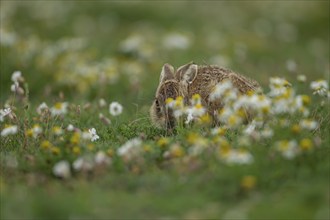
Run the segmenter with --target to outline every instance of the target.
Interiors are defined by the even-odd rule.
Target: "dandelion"
[[[9,115],[9,113],[10,115],[12,111],[11,108],[7,108],[3,109],[0,109],[0,122],[3,122],[5,117]]]
[[[40,104],[37,108],[37,110],[36,110],[39,115],[43,113],[44,111],[49,109],[46,103],[44,102]]]
[[[87,131],[90,133],[91,137],[91,141],[93,142],[99,139],[99,137],[96,132],[96,129],[94,128],[92,128]]]
[[[71,175],[70,165],[68,161],[63,160],[58,162],[54,165],[53,170],[53,174],[58,177],[65,179],[69,178]]]
[[[327,94],[328,88],[328,84],[326,80],[319,80],[317,81],[312,81],[310,85],[310,87],[313,91],[313,94],[317,94],[321,96],[326,96]]]
[[[66,102],[56,102],[58,103],[54,103],[56,104],[50,109],[52,116],[64,115],[66,114],[68,110],[67,111],[68,103]]]
[[[14,125],[7,125],[1,132],[1,136],[4,137],[9,136],[7,135],[12,135],[16,134],[18,130],[18,126]]]
[[[117,116],[121,114],[123,109],[122,105],[117,102],[112,102],[109,107],[109,111],[112,116]]]
[[[309,139],[307,138],[303,138],[305,139],[302,139],[299,143],[300,148],[304,151],[306,151],[311,150],[313,146],[313,142]]]
[[[42,140],[40,147],[44,149],[49,149],[53,146],[52,145],[48,140],[44,140],[43,142]]]
[[[157,141],[157,145],[160,147],[164,147],[169,144],[169,139],[165,137],[162,137]]]

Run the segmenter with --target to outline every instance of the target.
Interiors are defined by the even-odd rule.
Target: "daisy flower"
[[[325,80],[319,80],[317,81],[312,81],[310,85],[310,87],[313,91],[313,94],[317,94],[321,96],[325,96],[327,95],[328,87],[328,82]]]
[[[112,116],[117,116],[121,114],[123,110],[123,108],[121,104],[117,102],[112,102],[109,107],[109,111]]]
[[[6,127],[1,131],[1,136],[6,137],[4,136],[12,135],[16,134],[18,130],[18,127],[15,125],[10,125]]]
[[[40,104],[37,108],[37,110],[36,110],[38,114],[42,114],[42,112],[44,112],[47,108],[48,110],[48,107],[46,103],[44,102]]]
[[[66,102],[56,102],[58,103],[54,103],[56,104],[50,109],[52,116],[64,115],[66,114],[68,110],[67,111],[68,103]]]
[[[53,170],[53,174],[58,177],[66,179],[70,177],[71,175],[70,165],[68,161],[63,160],[58,162],[54,165]]]

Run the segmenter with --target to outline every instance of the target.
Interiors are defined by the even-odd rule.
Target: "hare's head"
[[[152,120],[155,125],[169,129],[174,128],[175,124],[175,118],[171,109],[166,108],[166,101],[169,97],[174,99],[179,96],[185,97],[187,94],[186,92],[187,90],[185,85],[195,78],[197,73],[197,65],[190,63],[179,68],[176,73],[173,67],[169,64],[165,64],[162,69],[160,76],[160,80],[153,103],[150,110],[150,115]]]

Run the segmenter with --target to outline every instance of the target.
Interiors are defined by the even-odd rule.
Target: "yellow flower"
[[[174,99],[170,97],[171,98],[167,98],[165,102],[167,104],[169,104],[173,102],[174,100]]]
[[[307,95],[303,95],[301,96],[303,104],[305,105],[309,105],[311,102],[311,98]]]
[[[301,149],[305,151],[311,150],[313,146],[313,142],[309,139],[307,138],[305,138],[301,140],[299,144]]]
[[[54,126],[52,129],[52,130],[55,135],[59,135],[63,134],[63,132],[62,128],[58,126]]]
[[[182,157],[184,154],[184,150],[182,148],[179,144],[175,144],[171,146],[170,151],[171,155],[174,157]]]
[[[48,149],[53,146],[52,145],[48,140],[46,140],[41,143],[41,148],[46,149]]]
[[[151,152],[152,149],[150,145],[146,144],[143,146],[143,150],[146,152]]]
[[[74,133],[70,139],[70,143],[74,145],[78,144],[80,141],[80,133],[78,132],[74,132]]]
[[[256,184],[257,180],[256,182],[256,177],[255,177],[251,175],[246,175],[248,176],[244,176],[241,181],[241,187],[245,190],[250,190],[254,188]]]
[[[87,147],[88,150],[93,151],[95,147],[95,145],[93,144],[88,144]]]
[[[299,134],[301,132],[301,128],[298,124],[294,124],[291,128],[291,131],[295,134]]]
[[[211,122],[211,118],[209,114],[204,114],[204,115],[200,117],[200,123],[203,124],[210,124]]]
[[[196,133],[190,132],[192,133],[189,133],[186,139],[189,144],[194,144],[198,141],[199,137],[200,136]]]
[[[109,148],[106,152],[109,157],[111,157],[115,154],[114,153],[113,149]]]
[[[55,146],[52,146],[54,147],[50,147],[52,148],[50,149],[53,154],[55,155],[59,155],[60,153],[60,148]]]
[[[72,148],[72,152],[76,155],[79,155],[81,152],[81,150],[79,146],[75,146]]]
[[[166,147],[164,146],[168,145],[169,141],[169,139],[164,137],[162,137],[157,141],[157,145],[160,147]]]

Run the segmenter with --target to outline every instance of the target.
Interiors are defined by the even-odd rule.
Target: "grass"
[[[273,1],[229,2],[224,1],[203,3],[199,1],[160,2],[80,2],[70,1],[64,6],[63,2],[1,1],[1,70],[1,86],[0,108],[11,107],[13,114],[6,116],[0,126],[2,132],[7,125],[15,125],[19,128],[16,134],[1,137],[1,172],[0,177],[1,219],[259,219],[329,219],[329,150],[329,131],[330,127],[329,98],[311,94],[310,82],[323,78],[329,87],[329,32],[329,2],[321,1],[277,2]],[[272,90],[268,86],[270,77],[277,76],[286,78],[296,92],[295,96],[302,94],[309,96],[310,104],[305,106],[311,113],[306,117],[296,112],[291,114],[275,114],[270,117],[263,117],[265,125],[256,131],[259,136],[268,126],[273,132],[272,136],[259,138],[252,135],[244,135],[243,131],[248,125],[227,129],[223,134],[212,135],[214,127],[197,123],[186,126],[178,126],[173,133],[154,126],[149,119],[149,109],[155,94],[162,65],[166,62],[178,67],[193,60],[198,64],[205,63],[223,65],[256,79],[262,86],[266,95]],[[53,117],[49,110],[39,115],[36,110],[42,102],[46,102],[50,109],[58,103],[69,103],[66,114]],[[10,92],[12,72],[20,70],[24,79],[19,80],[19,85],[24,90],[24,94]],[[62,159],[70,163],[70,176],[54,175],[53,167]],[[227,150],[234,150],[253,157],[253,161],[245,162],[241,159],[231,163],[226,156]],[[139,137],[138,150],[120,156],[117,150],[126,145],[134,145],[130,140]],[[289,159],[284,156],[289,152],[282,141],[296,140],[298,151]],[[123,105],[123,113],[115,117],[109,113],[109,104],[115,100]],[[83,138],[90,128],[95,128],[100,138],[95,143]],[[306,118],[318,123],[317,129],[304,129],[299,125]],[[75,170],[73,163],[79,158],[83,158],[85,166],[94,163],[92,168],[85,167]],[[34,138],[29,130],[37,123],[43,130]],[[107,161],[100,164],[93,162],[96,155],[101,152]],[[297,75],[306,75],[307,82],[297,82]],[[79,131],[66,131],[68,124],[74,125]],[[171,41],[171,37],[185,42],[178,46]],[[53,127],[60,127],[63,133],[57,135]],[[106,106],[100,105],[99,99],[105,99]],[[203,152],[194,154],[201,146]],[[46,145],[43,141],[49,141],[52,145]],[[106,123],[104,118],[109,119],[111,123]]]

